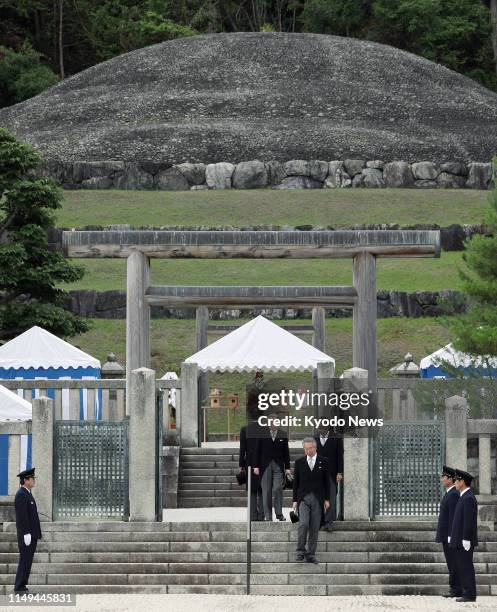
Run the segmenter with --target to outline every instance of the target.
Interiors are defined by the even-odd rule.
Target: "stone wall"
[[[383,318],[400,316],[409,317],[435,317],[445,314],[466,312],[466,304],[462,293],[450,290],[437,292],[418,291],[414,292],[390,291],[380,290],[377,294],[378,317]],[[101,292],[90,290],[75,290],[70,292],[69,307],[74,314],[91,318],[122,319],[126,318],[126,292],[117,290]],[[312,310],[308,308],[297,309],[293,308],[261,308],[259,309],[212,309],[210,315],[212,319],[225,320],[237,319],[243,316],[252,318],[260,314],[273,319],[310,319]],[[195,308],[166,308],[159,306],[151,306],[152,318],[195,318]],[[351,316],[351,310],[339,308],[325,309],[329,317],[344,317]]]
[[[266,188],[285,189],[356,188],[360,187],[375,188],[397,187],[410,188],[454,188],[489,189],[494,183],[494,167],[492,163],[472,162],[444,162],[439,164],[428,161],[410,163],[403,161],[384,162],[380,160],[347,159],[342,161],[292,160],[286,162],[253,160],[236,163],[222,162],[209,164],[197,163],[168,164],[150,161],[136,162],[113,161],[45,162],[44,174],[55,176],[66,189],[146,189],[169,190],[244,189]]]

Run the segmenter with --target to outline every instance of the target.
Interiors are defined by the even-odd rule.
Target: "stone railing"
[[[135,162],[113,161],[82,161],[74,162],[46,161],[43,173],[56,177],[66,189],[146,189],[169,190],[237,189],[275,188],[280,189],[307,189],[356,187],[379,188],[393,187],[412,188],[451,188],[490,189],[494,182],[494,167],[492,163],[474,162],[450,162],[436,163],[429,161],[410,163],[403,161],[386,162],[379,160],[346,159],[342,161],[292,160],[286,162],[253,160],[236,163],[222,162],[212,164],[194,163],[171,164],[151,161]]]

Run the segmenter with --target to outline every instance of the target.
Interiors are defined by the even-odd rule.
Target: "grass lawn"
[[[150,225],[231,225],[240,226],[266,223],[299,225],[303,224],[334,225],[358,223],[434,223],[444,226],[456,223],[477,223],[482,222],[487,204],[487,192],[474,190],[368,189],[278,190],[263,189],[259,190],[224,190],[169,192],[165,191],[81,190],[65,191],[63,210],[58,212],[57,225],[61,227],[78,227],[89,224],[129,223],[135,226]]]
[[[163,259],[151,261],[152,282],[156,284],[231,285],[323,285],[348,285],[352,283],[352,268],[350,260],[245,260]],[[403,259],[379,259],[377,264],[378,272],[377,287],[381,289],[407,291],[420,290],[433,291],[445,289],[459,289],[460,283],[456,268],[462,265],[461,252],[442,252],[441,258]],[[126,289],[126,259],[79,259],[74,261],[79,265],[83,265],[86,271],[84,278],[79,282],[63,287],[69,289],[93,289],[97,290]]]

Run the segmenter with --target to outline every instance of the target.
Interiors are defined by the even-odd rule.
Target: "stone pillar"
[[[181,363],[181,387],[180,438],[182,447],[194,447],[199,446],[199,413],[198,390],[198,368],[196,363]]]
[[[135,251],[127,258],[127,295],[126,318],[126,370],[128,374],[126,388],[126,401],[130,395],[130,382],[129,373],[138,368],[148,368],[150,364],[150,307],[145,298],[145,293],[150,283],[150,266],[148,257],[139,251]],[[128,405],[125,413],[130,414]]]
[[[32,464],[35,469],[36,485],[33,491],[40,516],[40,521],[53,521],[53,508],[52,504],[53,492],[53,456],[54,434],[54,403],[49,397],[41,397],[33,400],[32,407]]]
[[[370,488],[369,437],[344,437],[344,444],[344,520],[370,520],[370,496],[372,492]],[[353,368],[343,372],[343,378],[351,380],[359,393],[368,392],[368,370],[357,368]]]
[[[147,368],[138,368],[129,373],[130,384],[129,407],[130,414],[129,435],[129,485],[130,521],[156,521],[156,493],[157,463],[159,459],[157,448],[157,409],[155,383],[155,371]]]
[[[467,399],[458,395],[445,399],[445,416],[446,438],[446,458],[445,463],[450,467],[456,467],[465,471],[467,470],[467,426],[468,404]]]
[[[334,378],[335,370],[334,362],[323,362],[317,364],[317,393],[331,393],[335,390],[332,387],[332,379]],[[314,414],[318,417],[330,417],[329,412],[323,402],[318,402],[315,408]]]
[[[196,350],[199,351],[208,346],[208,342],[207,329],[209,317],[208,306],[200,306],[196,308]],[[199,375],[199,380],[198,384],[199,388],[199,402],[207,401],[209,393],[208,386],[209,385],[207,372],[201,372]]]
[[[319,350],[325,352],[325,311],[324,307],[318,306],[312,308],[312,322],[313,328],[312,345]]]
[[[369,389],[376,393],[377,366],[376,343],[377,301],[376,290],[376,257],[368,252],[362,252],[353,258],[353,284],[357,292],[357,300],[353,310],[353,366],[365,369],[369,372]]]
[[[489,495],[491,494],[491,468],[492,464],[491,459],[491,438],[489,433],[479,433],[479,493],[480,495],[484,494]]]

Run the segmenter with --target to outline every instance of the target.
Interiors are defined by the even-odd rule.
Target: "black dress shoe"
[[[319,561],[313,556],[307,556],[306,558],[306,562],[308,563],[315,564],[319,564]]]
[[[442,597],[447,598],[452,598],[461,597],[462,595],[463,594],[458,594],[451,591],[443,594],[442,593]]]
[[[463,597],[459,597],[454,601],[459,602],[475,602],[476,600],[476,598],[469,598],[462,596]]]
[[[280,521],[286,521],[286,519],[283,514],[278,514],[280,515],[276,515],[276,518]]]
[[[302,562],[306,559],[305,558],[303,554],[297,554],[295,558],[295,561],[298,562]]]

